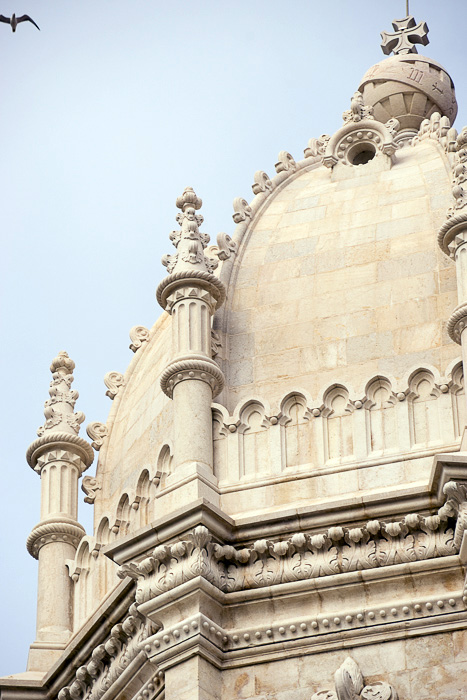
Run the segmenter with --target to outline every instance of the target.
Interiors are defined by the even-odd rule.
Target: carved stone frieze
[[[325,690],[319,691],[313,695],[311,700],[390,700],[398,700],[398,695],[394,688],[384,681],[379,681],[373,684],[365,686],[364,678],[359,666],[350,656],[346,659],[336,672],[334,677],[335,687],[335,692],[331,690]]]
[[[144,326],[135,326],[131,328],[129,333],[131,342],[129,346],[130,350],[134,352],[141,348],[143,344],[148,342],[150,337],[150,331]]]
[[[130,608],[130,615],[124,619],[122,623],[115,625],[111,631],[107,641],[97,646],[94,650],[89,661],[77,669],[73,682],[59,691],[57,700],[99,700],[120,677],[140,652],[144,641],[157,631],[157,626],[146,618],[139,614],[134,603]],[[154,684],[158,682],[152,678],[150,682]]]
[[[114,371],[107,373],[104,378],[104,383],[107,388],[106,395],[112,400],[115,398],[120,388],[124,383],[124,377],[121,373]]]
[[[287,172],[294,172],[297,168],[297,164],[295,160],[291,154],[286,151],[281,151],[278,156],[278,161],[275,165],[276,173]]]
[[[94,503],[97,493],[97,491],[101,489],[101,486],[98,480],[95,477],[87,476],[83,478],[81,486],[82,491],[86,494],[84,500],[85,503],[92,504]]]
[[[156,547],[151,556],[139,563],[126,564],[119,569],[119,577],[131,576],[138,581],[136,600],[141,603],[197,576],[202,576],[222,591],[229,592],[250,589],[354,571],[376,568],[452,555],[459,551],[453,540],[455,532],[447,525],[446,508],[440,515],[428,516],[409,514],[402,521],[386,523],[373,520],[358,528],[333,527],[320,534],[297,533],[282,541],[258,540],[248,547],[239,548],[214,542],[210,533],[204,526],[197,527],[186,541]]]

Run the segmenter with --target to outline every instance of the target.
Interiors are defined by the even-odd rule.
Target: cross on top
[[[425,21],[417,24],[413,16],[408,16],[401,20],[394,20],[392,23],[395,33],[391,35],[385,31],[381,32],[382,42],[381,47],[384,54],[388,55],[392,52],[396,55],[400,54],[417,53],[416,43],[425,46],[429,43],[428,34],[428,27]]]

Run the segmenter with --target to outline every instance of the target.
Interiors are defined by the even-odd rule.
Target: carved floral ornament
[[[57,696],[59,700],[99,700],[119,678],[141,652],[141,646],[145,640],[157,631],[158,627],[145,617],[139,614],[134,603],[130,608],[130,614],[120,623],[113,627],[107,640],[95,648],[88,663],[79,667],[71,684],[61,689]],[[147,693],[144,697],[150,697],[162,682],[162,675],[156,674],[156,669],[153,669],[153,675],[147,683]]]
[[[400,521],[387,523],[373,520],[360,527],[350,528],[334,526],[319,534],[310,535],[300,532],[283,541],[259,540],[248,547],[240,548],[215,542],[206,527],[198,526],[185,541],[158,546],[149,557],[138,563],[131,563],[121,566],[118,573],[120,579],[129,576],[137,580],[136,602],[140,604],[197,576],[202,576],[223,592],[237,591],[308,579],[453,555],[458,551],[465,527],[467,486],[450,481],[444,488],[447,499],[445,505],[433,516],[410,514]],[[448,518],[459,518],[454,532],[448,525]]]
[[[370,685],[365,685],[364,679],[359,666],[351,657],[348,657],[336,672],[334,677],[335,685],[335,692],[330,690],[325,690],[319,691],[312,696],[311,700],[398,700],[398,695],[395,689],[386,682],[379,681]]]

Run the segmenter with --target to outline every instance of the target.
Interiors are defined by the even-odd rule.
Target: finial
[[[74,413],[74,406],[79,395],[77,391],[71,390],[71,385],[74,379],[72,374],[75,364],[65,351],[61,351],[52,362],[50,368],[53,378],[50,384],[49,392],[50,398],[45,402],[44,415],[46,419],[44,425],[38,429],[37,434],[41,437],[48,432],[63,432],[77,435],[81,424],[85,417],[82,412]]]
[[[206,272],[211,272],[217,267],[218,262],[210,259],[204,255],[204,250],[211,239],[208,235],[200,232],[199,227],[205,219],[195,212],[202,207],[202,201],[191,187],[187,187],[181,196],[176,199],[176,205],[181,211],[176,217],[176,221],[180,226],[180,230],[174,231],[170,234],[170,239],[177,250],[176,255],[165,255],[162,259],[162,264],[167,267],[169,273],[201,271]]]
[[[420,44],[425,46],[429,43],[428,34],[429,29],[425,21],[417,24],[413,16],[409,15],[402,20],[394,20],[392,23],[395,33],[391,34],[384,31],[381,34],[382,42],[381,47],[384,54],[389,56],[393,51],[394,55],[414,53],[418,53],[415,44]]]

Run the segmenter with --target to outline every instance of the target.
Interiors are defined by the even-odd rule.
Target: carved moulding
[[[66,462],[76,467],[79,471],[80,476],[92,463],[94,456],[93,450],[88,442],[78,436],[67,433],[53,433],[48,433],[37,439],[30,445],[26,453],[26,458],[29,465],[35,471],[40,474],[43,467],[48,463],[54,461],[61,461]]]
[[[118,577],[130,576],[138,581],[136,600],[139,604],[200,575],[223,592],[238,591],[350,572],[424,560],[457,554],[458,548],[453,544],[460,542],[465,525],[463,518],[458,521],[455,532],[447,526],[447,520],[461,512],[459,503],[450,494],[446,506],[439,510],[441,514],[426,517],[416,514],[408,514],[402,521],[386,523],[372,520],[357,528],[332,527],[320,534],[296,533],[286,540],[275,542],[265,539],[254,542],[250,547],[239,548],[214,542],[210,532],[203,526],[197,527],[186,541],[156,547],[152,554],[141,562],[126,564],[119,568]],[[445,493],[460,493],[463,499],[467,494],[463,487],[452,486],[455,482],[445,485]]]
[[[148,342],[150,338],[150,333],[149,329],[144,326],[135,326],[130,329],[129,335],[131,342],[129,346],[130,350],[134,352],[141,348],[143,344]]]
[[[84,528],[74,520],[63,517],[55,519],[51,519],[40,523],[34,527],[27,539],[26,546],[30,555],[38,559],[40,550],[43,546],[52,542],[66,542],[77,548],[82,537],[86,534]]]
[[[359,154],[368,151],[376,155],[382,154],[391,157],[398,148],[389,129],[381,123],[373,119],[365,118],[357,122],[349,121],[331,137],[326,147],[323,162],[326,167],[331,168],[340,163],[352,165]]]
[[[447,324],[447,330],[450,337],[453,341],[460,345],[462,333],[467,325],[467,302],[464,302],[455,308],[450,317]]]
[[[311,700],[359,700],[360,698],[364,700],[398,700],[398,695],[394,688],[387,683],[382,681],[377,682],[374,684],[365,686],[364,679],[359,666],[351,657],[348,657],[336,672],[334,677],[335,685],[335,692],[326,690],[319,691],[312,696]]]
[[[73,682],[59,691],[57,700],[98,700],[116,683],[130,664],[141,652],[145,640],[157,631],[157,626],[145,617],[139,614],[134,603],[130,608],[130,614],[120,623],[113,627],[107,641],[97,646],[92,653],[90,661],[77,669]],[[156,675],[156,669],[152,668],[151,678],[147,683],[153,685],[151,692],[162,685],[162,678]]]
[[[189,271],[182,271],[173,273],[162,280],[157,289],[156,295],[158,303],[167,311],[170,312],[170,306],[168,306],[168,297],[182,284],[189,285],[193,285],[210,293],[215,299],[217,309],[222,305],[225,300],[226,292],[224,284],[212,273],[194,269]]]
[[[196,379],[205,382],[210,385],[213,393],[213,397],[220,393],[224,385],[224,375],[218,366],[214,361],[200,358],[201,359],[189,359],[172,362],[163,372],[160,381],[161,387],[164,393],[170,398],[172,398],[174,389],[177,384],[183,381]]]

